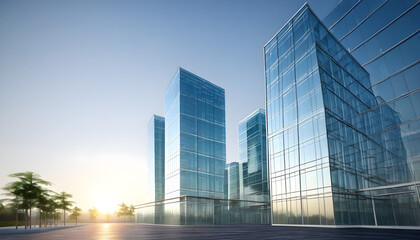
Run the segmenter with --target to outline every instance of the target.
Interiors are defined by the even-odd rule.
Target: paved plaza
[[[410,230],[381,229],[363,228],[321,228],[299,227],[275,227],[267,225],[236,225],[214,226],[169,226],[130,224],[99,223],[101,224],[88,224],[75,227],[47,228],[43,229],[35,228],[31,230],[16,230],[12,228],[0,228],[0,239],[38,239],[42,240],[57,239],[75,239],[79,240],[86,239],[160,239],[224,239],[318,239],[416,239],[420,239],[420,231]]]

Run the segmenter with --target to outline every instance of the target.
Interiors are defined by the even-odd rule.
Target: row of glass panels
[[[244,201],[187,196],[183,196],[162,201],[143,204],[136,207],[135,214],[135,219],[137,223],[161,224],[176,225],[208,225],[231,224],[270,224],[270,209],[267,202]]]

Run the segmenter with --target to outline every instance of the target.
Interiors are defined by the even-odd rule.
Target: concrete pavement
[[[242,239],[255,239],[259,240],[266,239],[369,239],[420,239],[420,231],[412,230],[381,229],[363,228],[322,228],[300,227],[284,227],[264,225],[234,225],[212,226],[173,226],[130,224],[106,223],[99,223],[97,224],[88,224],[76,227],[54,228],[50,228],[43,231],[34,229],[30,231],[10,229],[0,229],[0,239],[38,239],[42,240],[59,239],[75,239],[79,240],[86,239],[156,239],[160,240],[167,239]]]

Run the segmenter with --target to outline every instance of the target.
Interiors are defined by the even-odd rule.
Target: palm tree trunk
[[[31,219],[32,221],[31,209],[30,207],[29,211],[30,215],[29,213],[29,225],[30,223],[29,228],[31,229],[32,224]]]
[[[16,209],[16,229],[18,229],[18,209]]]
[[[66,225],[65,218],[66,217],[65,214],[65,209],[63,210],[64,212],[64,227]]]
[[[39,219],[39,228],[43,227],[42,226],[42,221],[41,208],[39,211],[39,216],[40,214]]]
[[[25,209],[25,215],[24,213],[25,217],[25,229],[27,229],[28,221],[28,211],[29,210]]]
[[[77,225],[77,215],[76,217],[76,227]]]

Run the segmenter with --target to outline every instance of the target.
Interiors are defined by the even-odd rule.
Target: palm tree
[[[132,205],[131,204],[128,210],[128,214],[127,212],[128,216],[132,217],[133,216],[134,216],[135,211],[135,207]],[[133,221],[133,218],[129,218],[132,219],[129,221]]]
[[[128,212],[128,215],[133,216],[134,216],[135,208],[133,205],[130,205]]]
[[[58,207],[57,209],[58,204],[57,204],[55,209],[53,213],[53,216],[54,226],[57,226],[58,222],[57,224],[58,220],[61,220],[61,216],[60,212],[57,211]]]
[[[20,209],[22,205],[21,206],[22,202],[21,199],[18,197],[14,197],[16,198],[11,199],[9,205],[8,203],[8,208],[15,212],[16,214],[16,229],[18,229],[18,219],[19,221],[18,217],[19,209]]]
[[[81,213],[81,209],[76,206],[73,208],[72,214],[69,216],[75,218],[76,222],[76,226],[77,224],[77,218],[81,215],[80,211]]]
[[[118,217],[125,216],[126,216],[128,211],[128,206],[124,203],[122,203],[118,205],[120,207],[118,211],[117,210],[117,215]]]
[[[42,189],[42,188],[37,192],[36,207],[38,208],[39,212],[39,226],[41,229],[42,225],[42,212],[46,213],[48,209],[47,207],[49,198],[51,197],[49,194],[50,190]]]
[[[134,216],[134,213],[135,209],[133,205],[131,205],[129,206],[124,203],[122,203],[117,206],[121,206],[120,207],[116,214],[117,214],[118,217],[123,216]]]
[[[99,215],[99,211],[94,207],[88,210],[88,211],[90,215],[90,218],[96,221],[96,217]]]
[[[18,210],[20,209],[24,209],[25,223],[25,230],[27,227],[27,210],[26,212],[27,206],[27,201],[23,199],[24,192],[23,187],[23,183],[20,181],[16,181],[8,184],[2,189],[8,192],[4,194],[6,195],[15,197],[12,200],[14,210],[16,210],[16,216],[18,216]],[[16,229],[18,228],[16,224]]]
[[[50,197],[48,200],[48,202],[46,208],[47,212],[46,221],[46,225],[48,225],[49,224],[47,222],[49,217],[50,221],[52,217],[53,222],[49,222],[52,223],[49,225],[55,225],[55,221],[57,216],[57,212],[56,212],[58,207],[58,203],[55,201],[55,197]]]
[[[38,208],[39,212],[39,228],[43,227],[42,226],[42,211],[43,213],[46,209],[47,201],[48,201],[47,196],[45,196],[42,194],[41,193],[38,197],[36,207]]]
[[[38,174],[28,171],[29,172],[25,172],[10,174],[9,177],[18,178],[19,181],[12,182],[7,185],[4,189],[9,192],[6,194],[13,196],[16,198],[20,198],[23,202],[19,205],[25,210],[25,230],[28,225],[28,209],[29,211],[29,229],[32,225],[31,220],[31,212],[36,203],[37,198],[40,193],[42,186],[48,186],[52,184],[47,181],[42,179]]]
[[[65,221],[66,211],[66,210],[70,210],[70,208],[74,203],[74,202],[69,200],[69,198],[72,198],[72,195],[68,193],[64,192],[62,192],[56,195],[56,200],[58,200],[58,205],[60,210],[61,209],[63,210],[64,222],[64,227],[66,223]]]

